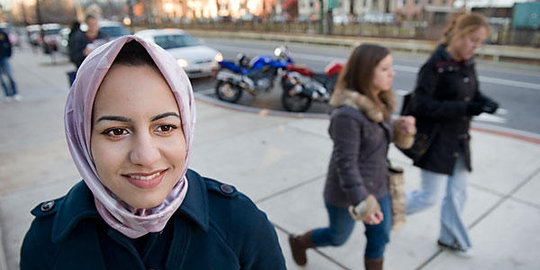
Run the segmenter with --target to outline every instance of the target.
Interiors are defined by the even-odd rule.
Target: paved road
[[[502,109],[498,111],[496,115],[483,115],[477,118],[477,122],[497,126],[503,128],[509,128],[536,134],[540,134],[540,122],[537,118],[540,113],[540,67],[503,63],[496,63],[479,61],[478,70],[482,91],[500,102]],[[325,66],[333,60],[346,61],[350,48],[311,45],[307,44],[287,44],[291,50],[293,59],[298,63],[304,64],[316,71],[323,71]],[[273,48],[282,44],[275,42],[205,38],[205,43],[220,50],[226,59],[234,59],[240,51],[249,56],[254,56],[260,54],[272,54]],[[395,52],[394,68],[397,72],[394,84],[394,88],[398,94],[412,90],[414,86],[418,69],[428,56]],[[254,97],[246,93],[238,103],[240,104],[268,109],[283,110],[280,101],[281,90],[279,86],[267,93]],[[214,80],[197,80],[194,84],[196,90],[213,95]],[[328,107],[324,104],[316,104],[307,112],[314,113],[327,113]]]

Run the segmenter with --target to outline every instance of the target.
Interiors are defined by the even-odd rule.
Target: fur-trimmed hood
[[[356,91],[342,88],[336,88],[329,102],[330,105],[334,107],[346,106],[354,108],[364,113],[367,118],[373,122],[380,123],[384,121],[384,115],[380,108],[376,106],[376,104],[366,96]],[[393,141],[399,148],[408,149],[413,145],[416,131],[412,134],[404,134],[399,126],[403,120],[403,117],[399,117],[393,121]]]
[[[363,112],[369,120],[378,123],[382,122],[384,119],[384,115],[382,111],[377,107],[375,103],[366,96],[356,91],[348,89],[340,88],[336,88],[328,104],[334,107],[346,106],[351,107]]]

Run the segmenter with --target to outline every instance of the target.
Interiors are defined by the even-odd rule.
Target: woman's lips
[[[160,184],[164,177],[165,173],[168,170],[163,170],[159,171],[150,173],[141,173],[127,174],[123,175],[131,184],[139,188],[144,189],[150,189],[155,187]]]

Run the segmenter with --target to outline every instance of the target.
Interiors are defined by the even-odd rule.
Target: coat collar
[[[436,49],[436,53],[441,57],[442,61],[450,63],[452,63],[455,65],[471,66],[474,65],[474,57],[471,58],[466,61],[462,62],[456,62],[448,52],[446,49],[446,45],[440,43]]]
[[[65,239],[78,223],[85,219],[101,219],[95,205],[93,195],[84,182],[80,181],[70,190],[66,196],[58,201],[58,208],[52,229],[52,240],[56,243]],[[209,211],[206,187],[201,176],[194,171],[188,170],[186,175],[189,182],[189,187],[184,201],[174,215],[181,215],[186,216],[192,220],[206,232],[209,227]]]
[[[330,105],[334,107],[339,107],[346,106],[351,107],[364,113],[368,119],[374,122],[378,123],[383,122],[384,118],[383,112],[377,107],[375,103],[366,96],[356,91],[348,89],[342,88],[336,88],[329,102]]]

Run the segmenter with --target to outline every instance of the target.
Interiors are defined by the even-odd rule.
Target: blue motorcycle
[[[274,50],[274,56],[264,55],[257,56],[250,60],[244,54],[239,54],[236,62],[230,61],[223,61],[219,62],[220,68],[216,76],[217,83],[215,89],[216,94],[220,100],[236,103],[241,97],[244,90],[255,96],[262,92],[269,92],[274,86],[274,82],[277,78],[281,78],[281,72],[286,69],[287,65],[293,62],[289,55],[289,51],[286,47],[282,46]]]

